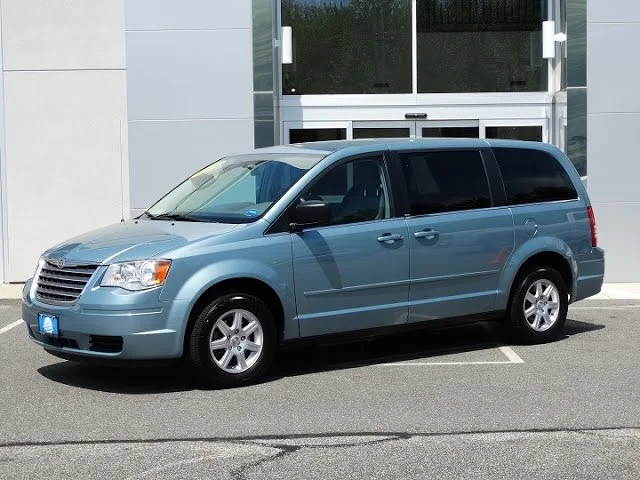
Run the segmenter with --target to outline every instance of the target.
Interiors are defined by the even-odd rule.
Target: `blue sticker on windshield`
[[[248,210],[244,213],[245,218],[246,217],[255,217],[259,215],[259,214],[258,210],[252,209]]]

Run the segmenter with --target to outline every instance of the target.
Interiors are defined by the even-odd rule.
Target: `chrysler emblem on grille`
[[[65,263],[64,259],[52,259],[48,261],[58,268],[63,268],[65,264]]]

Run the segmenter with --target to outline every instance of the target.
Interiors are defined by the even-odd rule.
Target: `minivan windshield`
[[[265,153],[228,157],[219,160],[196,173],[169,193],[142,215],[150,219],[164,220],[168,219],[177,220],[226,223],[247,223],[255,221],[311,168],[323,158],[324,154],[269,154]]]

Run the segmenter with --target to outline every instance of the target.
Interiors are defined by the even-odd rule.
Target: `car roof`
[[[344,153],[352,153],[376,151],[388,149],[393,150],[415,149],[426,148],[430,149],[437,148],[485,148],[490,147],[513,148],[524,148],[549,151],[554,150],[553,146],[542,142],[515,140],[468,138],[377,138],[374,139],[334,140],[282,145],[257,149],[255,153],[295,153],[322,154],[326,155],[345,150],[350,150]]]

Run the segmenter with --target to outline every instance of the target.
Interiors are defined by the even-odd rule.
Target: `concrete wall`
[[[2,38],[2,96],[4,101],[3,134],[3,149],[0,153],[2,187],[3,281],[23,281],[32,274],[38,257],[44,250],[69,237],[121,219],[122,212],[129,210],[127,184],[121,180],[127,178],[125,49],[124,44],[124,0],[95,1],[71,0],[0,0]]]
[[[637,49],[640,44],[640,3],[636,0],[588,0],[587,16],[588,154],[589,189],[597,216],[600,242],[607,252],[607,282],[640,281],[640,163],[637,143],[637,137],[640,130],[640,65],[637,61]]]
[[[179,182],[201,167],[224,155],[253,148],[253,97],[252,22],[251,0],[126,0],[126,37],[129,134],[130,182],[132,215],[138,214]]]

